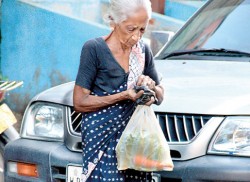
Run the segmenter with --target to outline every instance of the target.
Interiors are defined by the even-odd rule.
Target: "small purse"
[[[136,93],[137,93],[141,90],[145,91],[144,92],[142,96],[136,100],[136,103],[140,105],[144,105],[146,103],[151,100],[151,97],[154,97],[155,100],[157,100],[152,90],[151,90],[146,86],[135,86],[134,88]]]

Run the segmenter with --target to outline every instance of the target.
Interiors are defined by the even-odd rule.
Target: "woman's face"
[[[141,38],[145,31],[148,24],[149,18],[147,13],[145,9],[144,8],[140,8],[140,9],[131,15],[124,21],[118,24],[116,24],[115,30],[118,35],[119,40],[124,46],[129,47],[133,47]]]

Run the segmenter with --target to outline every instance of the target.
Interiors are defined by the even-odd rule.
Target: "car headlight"
[[[231,155],[246,156],[250,156],[250,117],[227,117],[222,124],[219,129],[215,137],[212,141],[210,146],[209,147],[208,153],[224,154]]]
[[[50,140],[55,140],[60,141],[63,139],[64,133],[64,128],[65,110],[63,106],[55,104],[39,102],[37,102],[30,106],[28,110],[26,112],[23,121],[23,125],[21,131],[21,136],[27,138],[39,139]]]

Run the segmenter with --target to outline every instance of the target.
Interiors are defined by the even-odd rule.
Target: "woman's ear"
[[[111,22],[110,24],[110,28],[113,32],[115,29],[115,23]]]
[[[115,25],[113,17],[110,15],[109,14],[108,18],[110,22],[110,27],[112,31],[114,30],[116,25]]]

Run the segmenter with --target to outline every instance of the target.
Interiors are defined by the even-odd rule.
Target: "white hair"
[[[131,14],[135,13],[138,9],[139,8],[144,7],[150,19],[152,14],[151,1],[149,0],[110,0],[110,6],[107,14],[104,18],[105,21],[110,24],[113,23],[120,23],[128,18]]]

